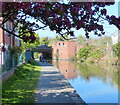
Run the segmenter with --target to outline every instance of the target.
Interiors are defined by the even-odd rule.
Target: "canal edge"
[[[73,88],[74,92],[73,93],[69,93],[69,95],[75,103],[77,105],[82,104],[83,105],[87,105],[87,103],[85,103],[85,102],[77,92],[69,82],[64,76],[65,75],[61,74],[60,70],[55,66],[53,64],[47,63],[50,65],[58,69],[59,72],[61,76],[65,79],[67,84],[72,88]]]

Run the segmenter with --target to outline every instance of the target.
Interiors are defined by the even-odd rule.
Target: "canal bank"
[[[77,104],[80,105],[86,105],[86,104],[82,99],[77,93],[75,90],[70,84],[64,77],[61,73],[60,75],[60,71],[52,65],[48,63],[44,62],[40,62],[40,63],[42,67],[40,78],[40,80],[39,80],[37,88],[35,92],[36,96],[35,101],[35,103],[69,103],[73,105]]]
[[[119,77],[119,70],[117,66],[107,65],[90,64],[84,63],[78,63],[70,61],[57,60],[53,60],[52,63],[55,66],[59,69],[61,73],[69,82],[72,86],[82,98],[88,105],[91,105],[91,102],[94,105],[103,105],[102,103],[109,103],[109,104],[113,103],[113,105],[116,105],[119,101],[120,98],[118,96],[120,91],[119,86],[120,86],[119,83],[118,79]],[[106,105],[108,104],[104,104]]]

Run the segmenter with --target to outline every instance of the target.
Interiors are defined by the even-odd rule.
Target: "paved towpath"
[[[86,105],[82,99],[81,99],[77,93],[69,83],[64,77],[65,76],[61,75],[58,69],[52,65],[48,63],[44,62],[40,62],[40,63],[42,67],[40,78],[36,92],[35,104],[36,103],[70,103],[74,105],[77,103],[79,105]]]

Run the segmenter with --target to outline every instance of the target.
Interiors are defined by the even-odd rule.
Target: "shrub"
[[[99,49],[94,49],[96,50],[92,50],[90,54],[91,58],[92,56],[93,58],[98,60],[99,59],[103,56],[103,52]]]
[[[118,44],[113,45],[113,51],[115,55],[119,58],[120,58],[120,42],[116,43]]]
[[[31,64],[34,65],[40,65],[38,62],[32,59],[30,59],[26,62]]]
[[[91,63],[94,63],[94,61],[92,60],[88,61]]]
[[[94,46],[86,45],[86,46],[80,49],[78,53],[79,60],[83,61],[87,59],[90,55],[91,50],[94,49]]]
[[[102,51],[94,46],[92,46],[86,45],[86,46],[80,49],[78,55],[80,61],[83,62],[87,59],[90,58],[89,60],[93,59],[92,60],[92,61],[89,62],[94,63],[94,60],[99,60],[103,55],[103,51]]]

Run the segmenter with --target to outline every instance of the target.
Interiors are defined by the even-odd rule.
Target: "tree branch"
[[[15,34],[12,32],[8,30],[3,27],[1,27],[3,30],[13,35],[14,36],[15,36],[22,39],[22,37],[20,37],[20,36]]]
[[[77,38],[68,38],[64,37],[64,34],[60,34],[62,37],[63,38],[68,41],[68,40],[75,39]]]

